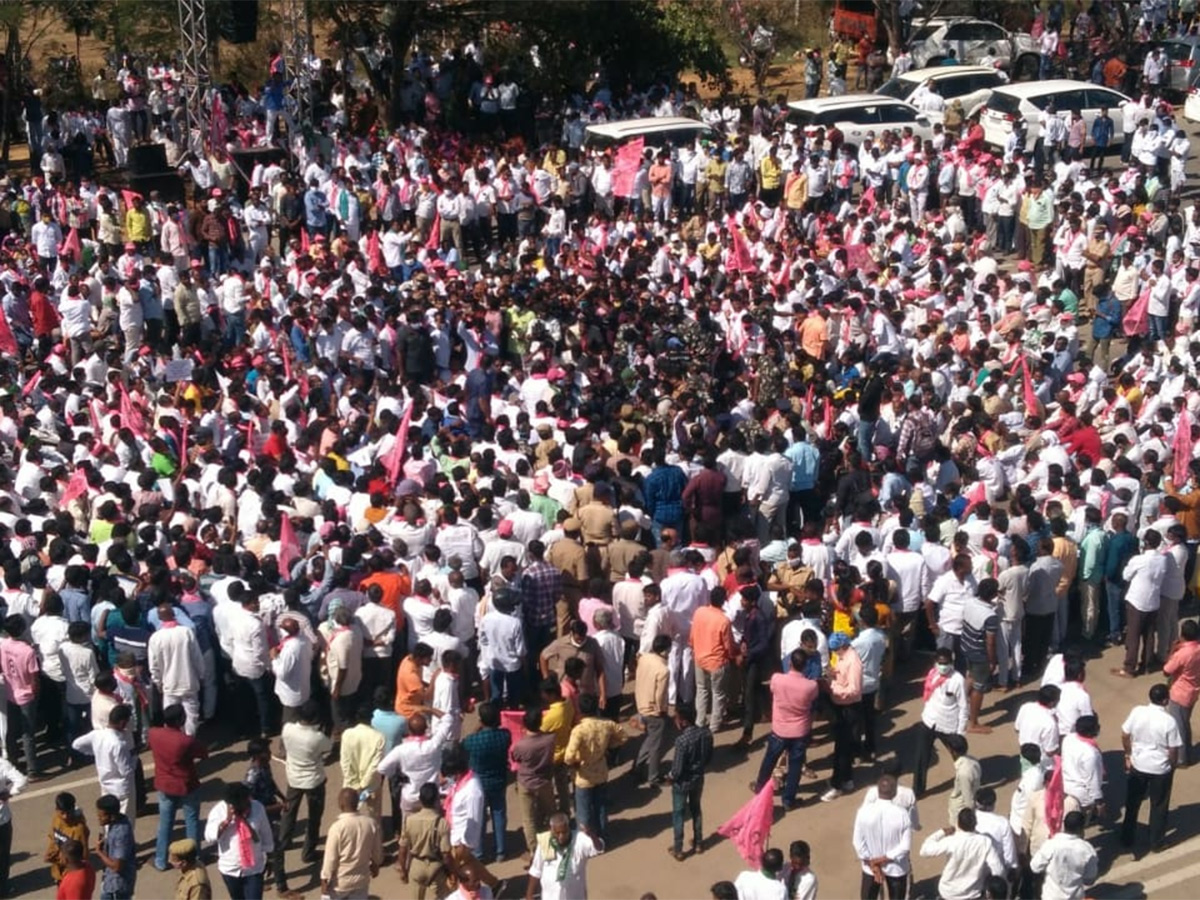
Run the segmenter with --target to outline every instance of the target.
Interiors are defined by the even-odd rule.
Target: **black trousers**
[[[887,887],[888,900],[905,900],[907,892],[908,876],[889,876],[885,875],[884,880]],[[877,900],[881,895],[884,884],[877,883],[871,874],[863,873],[861,877],[861,884],[860,895],[863,900]]]
[[[0,826],[0,895],[8,895],[11,863],[11,852],[13,832],[12,821]]]
[[[1173,772],[1162,774],[1146,774],[1132,768],[1128,774],[1125,811],[1121,833],[1121,843],[1126,846],[1132,846],[1135,839],[1138,816],[1143,801],[1148,798],[1150,803],[1149,824],[1152,847],[1157,847],[1164,843],[1173,776]]]
[[[877,692],[863,693],[859,706],[858,728],[861,738],[859,745],[860,754],[863,758],[872,757],[876,752],[876,729],[877,711],[876,706]]]
[[[1037,677],[1046,661],[1047,655],[1051,641],[1055,615],[1051,613],[1046,615],[1026,615],[1024,622],[1025,633],[1023,671],[1026,681],[1032,681]]]
[[[843,705],[834,703],[833,708],[834,755],[831,782],[833,787],[841,789],[844,784],[853,780],[853,768],[858,749],[856,740],[859,704]]]
[[[296,788],[289,785],[286,791],[287,808],[281,818],[279,839],[276,851],[276,882],[284,876],[284,853],[294,831],[301,797],[305,798],[308,805],[305,835],[302,847],[302,860],[307,862],[315,856],[326,799],[326,783],[322,782],[319,786],[309,789]]]
[[[935,739],[941,741],[944,746],[947,735],[929,727],[922,721],[917,724],[915,739],[916,744],[913,771],[913,790],[918,800],[925,794],[928,769],[932,761],[933,746]]]

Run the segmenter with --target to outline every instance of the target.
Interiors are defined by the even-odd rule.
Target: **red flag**
[[[509,756],[509,771],[517,771],[519,765],[512,757],[512,749],[523,736],[523,722],[524,712],[520,710],[502,710],[500,714],[500,727],[510,733],[511,737]]]
[[[71,228],[66,237],[58,249],[60,255],[70,255],[74,261],[79,262],[82,257],[82,249],[77,228]]]
[[[290,579],[291,566],[301,557],[301,548],[289,514],[282,513],[280,523],[280,546],[278,556],[279,567],[281,576],[286,580]]]
[[[806,393],[805,408],[805,419],[807,423],[812,424],[813,420],[815,386],[815,382],[810,382]]]
[[[19,348],[6,317],[3,313],[0,313],[0,352],[15,358],[19,356]]]
[[[122,423],[136,435],[144,438],[146,429],[144,417],[141,412],[133,403],[124,384],[118,383],[120,395],[120,414]]]
[[[761,862],[761,857],[767,846],[773,819],[774,785],[771,779],[767,781],[754,797],[748,802],[728,821],[717,829],[717,833],[733,841],[741,857],[752,867],[758,867]]]
[[[1027,359],[1023,356],[1021,359],[1021,364],[1024,382],[1023,395],[1026,415],[1036,415],[1040,407],[1032,381],[1032,377]]]
[[[825,401],[824,418],[825,440],[832,440],[832,431],[834,420],[832,399],[827,397]]]
[[[730,232],[732,244],[732,251],[726,263],[727,272],[733,273],[754,272],[755,268],[748,245],[733,216],[729,215],[727,225]]]
[[[684,299],[692,299],[693,294],[689,278],[685,268],[682,278],[681,294]]]
[[[22,397],[28,397],[37,386],[39,384],[42,377],[42,373],[39,369],[27,382],[22,389]]]
[[[185,468],[187,464],[187,449],[189,426],[189,421],[185,417],[182,422],[181,427],[179,446],[179,466],[180,470]]]
[[[399,481],[406,449],[407,439],[412,417],[413,405],[411,401],[403,416],[392,447],[385,464],[389,483],[393,488]]]
[[[1181,411],[1172,445],[1173,459],[1173,482],[1177,487],[1186,484],[1188,476],[1188,467],[1192,459],[1193,447],[1191,432],[1192,423],[1191,417],[1186,408]]]
[[[77,469],[70,478],[66,486],[60,499],[60,506],[64,507],[74,499],[84,494],[88,489],[88,485],[86,473],[83,469]]]
[[[627,198],[632,196],[634,182],[641,165],[644,151],[644,138],[638,138],[623,145],[617,150],[611,172],[612,187],[614,196],[618,197]]]
[[[143,199],[143,195],[134,191],[126,189],[122,189],[121,192],[122,201],[126,208],[132,207],[134,199]]]
[[[425,250],[436,253],[440,247],[440,213],[435,211],[435,215],[430,232],[425,244]]]

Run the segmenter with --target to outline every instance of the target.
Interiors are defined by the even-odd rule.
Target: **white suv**
[[[915,90],[927,82],[931,83],[931,90],[945,101],[946,106],[956,99],[961,102],[965,116],[969,116],[990,98],[994,89],[1007,84],[1009,79],[1004,72],[992,66],[955,65],[912,70],[890,79],[879,88],[878,93],[911,103]],[[942,121],[942,115],[926,110],[926,115],[934,122]]]
[[[856,149],[869,131],[877,135],[884,131],[898,131],[909,126],[922,141],[933,138],[933,125],[929,118],[906,102],[878,94],[862,94],[812,99],[789,102],[786,120],[790,127],[803,130],[807,136],[822,128],[826,130],[835,125],[842,134],[846,145]]]
[[[1114,122],[1121,122],[1117,112],[1130,98],[1110,88],[1085,82],[1062,79],[1009,85],[995,89],[982,110],[980,121],[984,131],[985,142],[994,147],[1003,148],[1018,119],[1024,119],[1027,127],[1027,141],[1030,148],[1040,135],[1039,116],[1053,99],[1057,115],[1068,120],[1073,111],[1079,110],[1090,137],[1092,123],[1102,108],[1107,108]],[[1118,146],[1122,140],[1122,130],[1117,126],[1110,146]]]

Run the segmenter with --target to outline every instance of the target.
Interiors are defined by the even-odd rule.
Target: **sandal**
[[[677,851],[673,846],[667,848],[668,854],[674,858],[678,862],[683,862],[686,857],[681,851]]]

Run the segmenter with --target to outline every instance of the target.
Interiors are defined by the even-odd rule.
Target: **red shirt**
[[[95,886],[95,873],[91,865],[85,862],[83,868],[66,872],[58,886],[55,900],[91,900]]]
[[[149,728],[148,740],[155,766],[154,782],[157,790],[171,796],[182,796],[190,793],[200,785],[196,771],[195,762],[208,756],[208,749],[193,737],[188,736],[183,730],[164,727]]]
[[[45,294],[39,291],[32,291],[30,298],[30,311],[35,337],[48,337],[60,323],[59,315]]]

